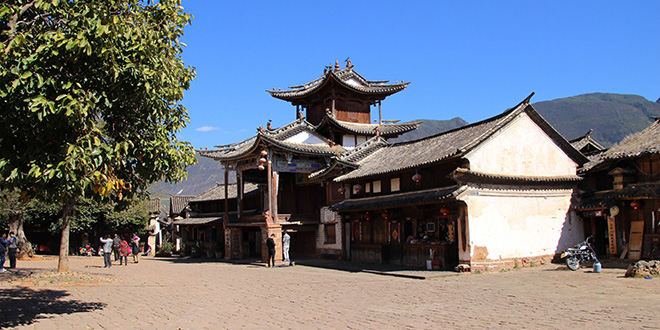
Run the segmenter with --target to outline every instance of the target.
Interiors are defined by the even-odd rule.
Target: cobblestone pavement
[[[359,272],[351,272],[301,266],[267,268],[259,265],[235,264],[199,259],[177,259],[143,258],[140,263],[103,269],[101,257],[70,257],[71,271],[88,275],[87,282],[64,285],[43,280],[31,283],[17,277],[51,271],[56,268],[56,259],[18,262],[19,269],[0,274],[0,328],[35,329],[570,329],[660,329],[660,278],[651,279],[623,278],[624,269],[604,269],[602,273],[591,273],[589,269],[572,272],[562,265],[554,264],[506,272],[462,275],[421,280]]]

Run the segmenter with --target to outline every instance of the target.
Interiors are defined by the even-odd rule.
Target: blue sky
[[[197,76],[183,100],[192,121],[179,135],[179,139],[191,142],[196,149],[237,142],[251,136],[271,118],[275,128],[295,120],[295,108],[288,103],[271,97],[265,90],[306,83],[321,76],[325,67],[339,60],[341,67],[349,56],[356,71],[369,80],[411,81],[409,88],[383,101],[383,119],[432,119],[441,120],[460,117],[469,122],[475,122],[498,114],[521,101],[532,92],[536,92],[532,103],[594,92],[636,94],[655,102],[660,96],[660,1],[324,1],[224,1],[182,0],[185,11],[195,16],[191,25],[186,27],[183,41],[187,44],[183,56],[185,63],[196,68]]]

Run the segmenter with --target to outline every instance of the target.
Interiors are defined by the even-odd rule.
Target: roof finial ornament
[[[272,120],[269,119],[267,123],[267,128],[268,130],[272,130],[271,123]]]
[[[297,114],[298,119],[302,119],[303,118],[303,114],[302,110],[299,110],[298,109]]]
[[[339,69],[339,65],[338,60],[336,60],[335,65],[335,71],[338,71]]]
[[[523,103],[528,104],[529,104],[532,97],[534,96],[535,92],[532,92],[523,102]]]
[[[327,65],[325,68],[324,66],[323,75],[325,76],[327,73],[328,69]]]
[[[350,60],[350,57],[347,57],[345,61],[346,63],[346,68],[352,68],[353,66]]]

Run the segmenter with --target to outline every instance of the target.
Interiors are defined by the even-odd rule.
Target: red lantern
[[[388,221],[389,219],[390,214],[388,212],[384,212],[383,214],[382,212],[382,216],[385,221]]]
[[[371,217],[371,215],[367,212],[366,214],[365,212],[364,218],[366,221],[370,221]]]
[[[635,201],[634,201],[630,203],[630,206],[635,210],[639,210],[637,209],[641,206],[639,202]]]
[[[440,210],[440,211],[442,214],[444,218],[447,218],[448,216],[449,211],[450,213],[450,209],[445,206],[443,206]]]
[[[412,176],[412,179],[416,184],[418,188],[421,184],[421,181],[422,177],[419,173],[416,173],[416,174]]]
[[[339,188],[338,191],[342,197],[343,197],[346,191],[346,190],[343,186]]]
[[[263,165],[259,165],[258,168],[259,170],[263,171],[265,168],[265,166]]]
[[[266,158],[260,158],[259,161],[262,165],[266,163],[267,162]]]
[[[361,191],[363,187],[359,184],[357,184],[353,186],[354,191],[355,189],[356,194],[360,194]]]
[[[261,154],[262,157],[264,157],[268,155],[268,151],[266,150],[262,150],[260,154]]]

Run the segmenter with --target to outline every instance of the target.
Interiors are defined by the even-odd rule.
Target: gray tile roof
[[[639,132],[631,135],[627,137],[618,144],[602,152],[588,156],[590,161],[580,168],[580,172],[586,172],[591,170],[595,170],[607,167],[608,160],[615,160],[625,158],[631,158],[643,156],[649,154],[660,154],[660,119],[656,119],[650,126]]]
[[[173,223],[175,225],[202,225],[219,224],[223,221],[221,216],[215,216],[211,217],[192,217],[178,220],[174,220]]]
[[[192,198],[189,202],[198,202],[218,200],[225,200],[225,189],[224,184],[219,184],[214,187]],[[228,185],[228,193],[229,199],[233,199],[237,197],[237,184],[233,183]],[[246,182],[244,185],[244,194],[248,194],[257,190],[259,186],[253,183]]]
[[[569,141],[574,148],[584,153],[584,150],[591,146],[592,149],[599,151],[606,149],[597,142],[591,138],[593,131],[594,130],[590,130],[583,136]]]
[[[535,111],[529,102],[532,94],[517,106],[499,115],[480,122],[458,128],[418,140],[391,144],[387,143],[374,150],[355,162],[360,166],[352,171],[334,179],[338,182],[390,173],[427,165],[441,161],[448,158],[465,154],[484,141],[519,115],[524,112],[570,157],[579,164],[585,163],[589,160],[573,147]]]
[[[188,201],[194,198],[196,196],[180,195],[171,195],[170,198],[170,211],[173,214],[179,215],[188,205]]]
[[[334,81],[347,88],[360,93],[373,94],[379,94],[390,95],[405,89],[410,82],[403,83],[387,84],[387,81],[369,81],[365,79],[355,71],[352,66],[339,70],[331,70],[326,72],[323,76],[303,85],[291,86],[291,90],[283,91],[267,90],[272,96],[278,98],[286,100],[305,96],[311,94],[315,91],[318,90],[331,81]]]
[[[337,211],[370,210],[405,206],[410,205],[417,205],[434,202],[455,197],[466,189],[466,186],[452,186],[450,187],[436,188],[432,189],[394,194],[372,197],[352,199],[347,199],[334,205],[330,206],[330,210]]]
[[[582,199],[576,204],[575,209],[579,210],[601,208],[606,208],[617,204],[621,200],[648,199],[655,199],[660,198],[660,183],[642,183],[638,184],[632,184],[621,189],[615,190],[600,191],[593,193],[588,193],[582,194]]]
[[[542,186],[546,186],[550,183],[574,183],[582,180],[582,177],[577,175],[563,176],[519,176],[497,175],[482,173],[461,168],[457,168],[449,175],[456,181],[460,183],[480,183],[503,184],[539,185]]]
[[[608,159],[614,159],[636,157],[648,154],[660,154],[660,119],[656,119],[655,122],[645,129],[635,134],[626,137],[623,141],[607,150],[602,157]]]

